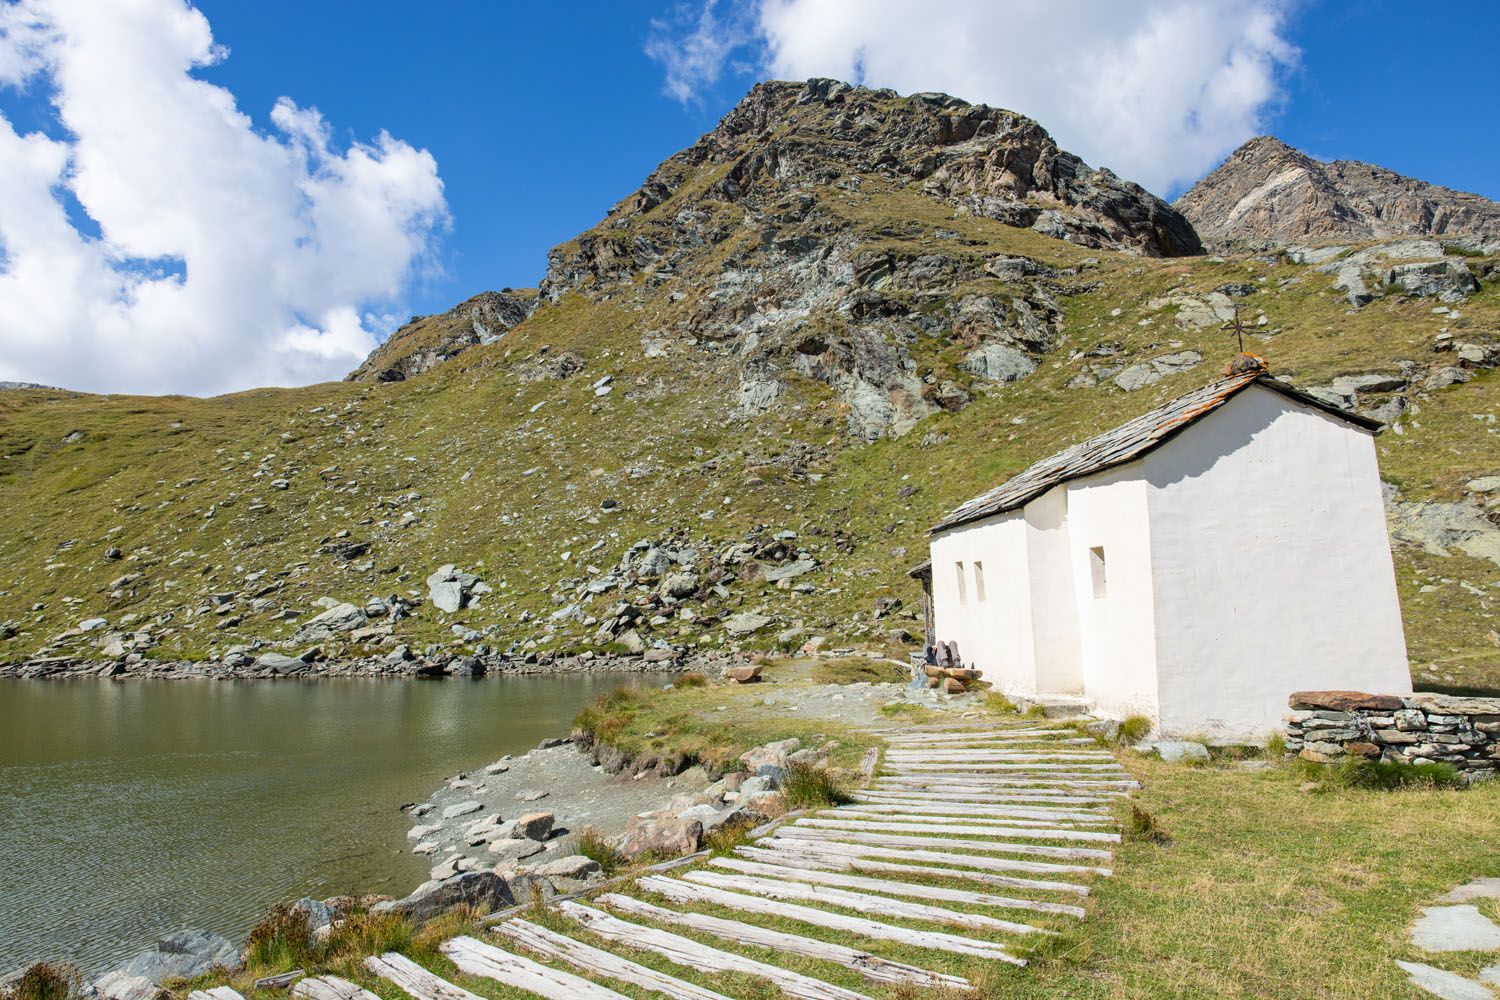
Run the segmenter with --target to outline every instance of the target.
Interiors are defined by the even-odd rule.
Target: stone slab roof
[[[1384,426],[1378,421],[1336,408],[1264,373],[1252,372],[1229,377],[1200,387],[1130,421],[1036,463],[1003,484],[955,508],[947,517],[930,530],[935,533],[1021,507],[1058,484],[1109,469],[1144,456],[1252,385],[1259,385],[1372,432]]]

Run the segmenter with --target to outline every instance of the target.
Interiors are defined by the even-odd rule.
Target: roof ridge
[[[1221,378],[1183,394],[1106,431],[1083,440],[1038,461],[996,487],[956,507],[929,532],[934,533],[1018,508],[1062,483],[1128,463],[1155,449],[1253,384],[1259,384],[1282,395],[1374,432],[1383,425],[1378,421],[1339,409],[1298,390],[1261,369]]]

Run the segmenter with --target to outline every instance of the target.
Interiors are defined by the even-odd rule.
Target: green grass
[[[1155,726],[1149,718],[1139,715],[1131,715],[1124,719],[1120,724],[1118,739],[1121,744],[1132,745],[1140,742],[1150,735]]]
[[[615,848],[609,839],[596,827],[586,826],[576,834],[571,853],[579,854],[598,863],[605,875],[613,875],[625,868],[629,860]]]
[[[1463,782],[1457,769],[1447,763],[1405,763],[1393,761],[1373,761],[1347,755],[1335,763],[1326,765],[1300,760],[1296,762],[1300,772],[1307,781],[1316,785],[1319,790],[1340,789],[1392,790],[1417,788],[1436,789],[1461,787]]]
[[[811,678],[814,682],[824,684],[843,684],[866,683],[876,684],[901,683],[907,680],[909,675],[905,668],[887,661],[860,656],[819,660],[812,669]]]
[[[779,788],[791,810],[829,808],[849,803],[852,799],[848,788],[842,779],[825,768],[794,762],[786,770]]]
[[[77,970],[65,964],[42,962],[29,966],[9,985],[0,985],[0,1000],[74,1000],[82,995],[82,978]]]

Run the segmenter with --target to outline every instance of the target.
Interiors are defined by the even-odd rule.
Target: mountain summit
[[[1235,241],[1308,242],[1382,239],[1418,235],[1470,235],[1500,239],[1500,203],[1401,175],[1382,167],[1353,160],[1320,162],[1268,135],[1248,140],[1209,175],[1180,197],[1173,205],[1192,223],[1200,236],[1211,242]]]

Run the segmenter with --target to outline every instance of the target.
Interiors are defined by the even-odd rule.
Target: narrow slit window
[[[966,605],[967,599],[964,571],[964,565],[961,561],[955,563],[958,601],[960,605]]]
[[[1089,554],[1089,559],[1093,591],[1093,596],[1097,599],[1107,598],[1107,576],[1105,552],[1102,546],[1090,547]]]
[[[976,602],[984,602],[986,599],[984,572],[982,562],[976,561],[973,564],[974,584],[975,596]]]

